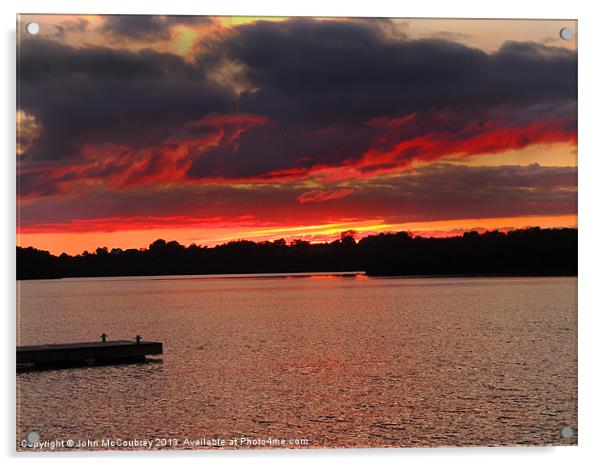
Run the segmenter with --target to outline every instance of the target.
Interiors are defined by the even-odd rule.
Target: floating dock
[[[108,341],[104,338],[99,342],[89,342],[27,346],[17,347],[16,356],[16,361],[18,365],[28,364],[38,366],[63,366],[78,365],[90,363],[105,364],[116,364],[126,362],[140,362],[145,361],[147,355],[162,355],[162,343],[154,341],[142,341],[138,336],[135,341]]]

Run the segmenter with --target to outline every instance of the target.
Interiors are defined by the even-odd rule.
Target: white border
[[[2,284],[4,335],[1,347],[5,373],[0,388],[2,392],[4,420],[1,425],[0,444],[4,456],[8,456],[11,464],[15,459],[14,345],[15,341],[15,159],[15,13],[140,13],[281,16],[336,16],[502,18],[550,18],[579,19],[579,446],[550,448],[354,450],[204,452],[181,453],[173,452],[140,453],[62,454],[18,455],[26,464],[38,458],[50,463],[64,462],[69,457],[98,464],[114,459],[136,464],[158,464],[167,460],[183,460],[198,463],[217,462],[229,464],[242,460],[249,464],[307,463],[330,464],[334,461],[343,461],[347,464],[364,464],[367,460],[382,463],[419,462],[423,464],[496,464],[544,462],[548,465],[566,465],[570,463],[591,463],[600,456],[601,413],[600,406],[600,337],[602,308],[599,304],[598,278],[602,262],[600,235],[602,231],[598,202],[602,198],[600,177],[602,173],[601,117],[602,105],[599,86],[602,81],[599,46],[602,42],[602,20],[597,2],[572,0],[555,1],[498,0],[494,2],[462,0],[423,0],[416,2],[373,0],[362,2],[314,0],[297,1],[273,0],[181,0],[169,2],[154,0],[140,2],[117,0],[55,0],[51,2],[40,0],[0,1],[3,45],[1,119],[0,129],[5,150],[2,155],[2,244],[0,260],[3,277]]]

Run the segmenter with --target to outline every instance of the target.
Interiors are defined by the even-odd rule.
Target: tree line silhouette
[[[74,277],[269,273],[364,271],[370,275],[492,275],[554,276],[577,274],[577,229],[543,229],[537,227],[506,232],[495,231],[482,233],[468,232],[458,236],[443,238],[426,238],[402,232],[371,235],[356,241],[354,231],[342,232],[340,239],[327,243],[314,244],[298,239],[288,243],[284,240],[257,242],[242,240],[212,247],[193,245],[186,247],[175,241],[156,240],[146,249],[108,249],[102,246],[92,253],[86,252],[73,256],[64,253],[58,256],[32,247],[17,247],[17,279],[38,279]]]

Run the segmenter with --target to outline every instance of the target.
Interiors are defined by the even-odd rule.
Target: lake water
[[[136,448],[134,441],[154,441],[153,448],[214,448],[210,443],[225,442],[221,448],[280,447],[277,440],[294,447],[381,447],[470,445],[575,444],[577,436],[577,278],[370,278],[363,276],[313,275],[309,276],[203,277],[157,277],[45,280],[18,282],[18,345],[100,340],[99,335],[106,331],[110,339],[132,339],[137,335],[164,343],[162,362],[17,373],[17,445],[30,430],[38,432],[42,440],[89,441],[87,449],[101,448],[103,438]],[[573,428],[573,436],[566,440],[559,435],[563,425]]]

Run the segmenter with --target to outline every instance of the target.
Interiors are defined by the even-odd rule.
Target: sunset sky
[[[352,228],[361,236],[381,232],[405,230],[425,236],[446,236],[474,229],[577,226],[577,40],[562,41],[559,29],[571,26],[576,37],[576,23],[569,21],[261,18],[207,17],[24,15],[19,21],[17,137],[18,245],[74,254],[99,247],[142,248],[159,238],[209,246],[237,239],[268,240],[281,238],[327,241]],[[30,37],[23,31],[26,23],[38,21],[41,33]]]

